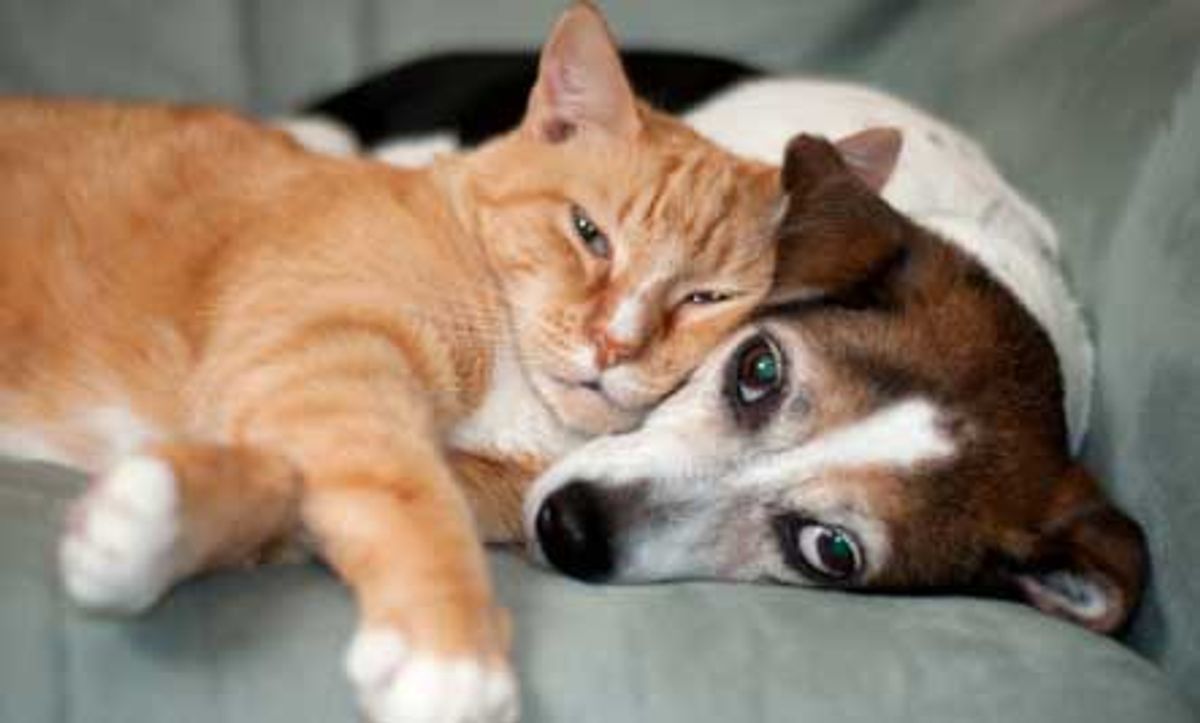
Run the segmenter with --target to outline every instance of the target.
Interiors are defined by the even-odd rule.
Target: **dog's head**
[[[745,324],[634,432],[597,439],[562,461],[536,483],[527,500],[525,521],[534,546],[553,566],[579,578],[615,581],[643,581],[692,577],[773,581],[866,590],[946,590],[1019,595],[1044,610],[1106,633],[1118,629],[1128,617],[1140,595],[1146,555],[1139,527],[1109,503],[1088,473],[1069,457],[1058,362],[1050,341],[1032,315],[977,262],[892,209],[853,172],[831,144],[803,135],[790,144],[782,176],[791,200],[779,232],[781,255],[772,296],[752,323]]]

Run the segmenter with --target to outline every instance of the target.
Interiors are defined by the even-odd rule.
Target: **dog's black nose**
[[[572,481],[546,498],[537,513],[536,530],[539,543],[547,559],[556,569],[575,578],[588,581],[600,581],[612,574],[613,568],[613,556],[610,541],[610,531],[602,503],[593,486],[585,482]]]

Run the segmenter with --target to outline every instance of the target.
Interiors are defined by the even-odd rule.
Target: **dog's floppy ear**
[[[635,96],[624,72],[617,48],[602,14],[589,2],[582,1],[574,4],[560,16],[541,52],[536,83],[530,94],[526,113],[521,126],[523,130],[546,142],[557,143],[566,140],[582,130],[598,129],[620,137],[633,137],[640,128]]]
[[[789,142],[781,174],[782,185],[787,195],[788,209],[778,230],[778,257],[773,289],[766,303],[774,305],[821,298],[838,297],[868,299],[905,258],[904,240],[910,224],[884,202],[877,192],[893,170],[900,147],[900,132],[890,128],[872,128],[835,143],[803,133]]]
[[[1143,534],[1138,524],[1111,505],[1105,498],[1092,477],[1080,466],[1074,465],[1056,485],[1033,545],[1033,553],[1014,570],[1015,582],[1026,600],[1044,612],[1068,619],[1098,632],[1108,634],[1119,630],[1127,621],[1139,602],[1144,580],[1147,556]]]
[[[784,190],[796,196],[804,196],[823,180],[848,172],[872,191],[878,193],[890,178],[895,169],[902,147],[902,133],[894,127],[872,127],[845,137],[832,143],[823,138],[807,134],[796,135],[788,144],[783,165],[782,178]]]

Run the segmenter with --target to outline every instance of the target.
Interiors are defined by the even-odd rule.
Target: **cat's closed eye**
[[[608,259],[611,254],[611,245],[608,238],[578,205],[571,205],[571,224],[577,236],[591,254],[599,258]]]
[[[710,305],[720,303],[730,299],[734,296],[729,293],[712,290],[702,290],[689,293],[683,300],[684,304],[699,305]]]

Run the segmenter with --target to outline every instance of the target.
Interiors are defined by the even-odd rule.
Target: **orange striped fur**
[[[308,154],[276,132],[219,110],[13,99],[0,102],[0,446],[102,473],[132,453],[166,461],[175,478],[179,521],[166,585],[200,569],[249,561],[300,525],[355,592],[366,625],[398,630],[412,650],[504,668],[505,625],[492,600],[478,538],[505,539],[520,533],[520,492],[556,451],[588,434],[629,427],[765,296],[775,260],[767,231],[777,208],[777,172],[727,155],[677,122],[634,102],[599,13],[581,4],[565,13],[547,47],[527,118],[520,128],[478,151],[414,171]],[[525,440],[471,418],[496,395],[526,378],[558,437],[557,448],[534,431]],[[591,254],[577,236],[571,208],[583,208],[612,244],[610,259]],[[616,381],[604,394],[569,382],[593,357]],[[86,495],[66,536],[80,535],[103,484]],[[731,297],[717,304],[691,303],[689,293],[715,288]],[[518,359],[521,373],[500,379],[500,349]]]

